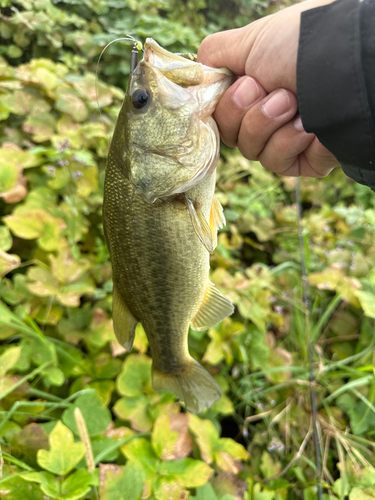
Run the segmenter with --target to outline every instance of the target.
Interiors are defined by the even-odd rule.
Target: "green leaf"
[[[218,446],[219,442],[219,436],[217,431],[213,423],[209,420],[205,420],[201,419],[195,415],[189,413],[189,428],[194,435],[201,454],[201,459],[209,464],[213,461],[214,453]]]
[[[191,498],[195,500],[220,500],[216,494],[216,493],[213,487],[210,483],[206,483],[206,484],[196,489],[196,496]]]
[[[98,485],[98,480],[95,474],[90,474],[86,468],[81,468],[71,474],[65,479],[61,481],[53,475],[47,472],[38,472],[23,474],[22,477],[28,481],[40,483],[42,491],[47,495],[58,500],[77,500],[83,498],[91,489],[91,485]]]
[[[0,377],[3,377],[17,362],[20,356],[21,352],[21,347],[17,346],[15,347],[10,347],[4,351],[2,355],[0,357]]]
[[[113,98],[112,93],[110,87],[101,82],[96,80],[95,76],[92,74],[87,74],[82,81],[74,83],[74,87],[79,90],[82,95],[88,100],[93,102],[101,107],[107,106],[111,104]]]
[[[83,497],[90,492],[92,484],[96,484],[93,475],[85,468],[80,468],[68,476],[68,478],[63,481],[61,487],[61,498],[65,500],[77,500]]]
[[[29,151],[24,151],[15,144],[8,142],[2,145],[0,149],[0,173],[6,167],[10,168],[11,166],[11,171],[17,170],[18,173],[23,169],[28,168],[39,165],[41,160]],[[9,170],[7,169],[7,174],[3,175],[9,175]]]
[[[154,482],[154,492],[156,500],[185,500],[189,497],[189,493],[177,480],[175,476],[157,476]]]
[[[375,294],[368,292],[360,290],[355,293],[359,300],[362,308],[364,311],[365,315],[371,318],[375,318],[375,312],[374,308],[375,298]]]
[[[50,384],[59,387],[64,383],[65,379],[64,373],[62,371],[59,367],[55,366],[51,366],[44,369],[42,373],[48,380]]]
[[[98,455],[103,451],[108,448],[109,448],[116,443],[115,439],[105,436],[98,436],[90,438],[91,444],[94,457]],[[117,461],[120,452],[116,449],[113,451],[108,453],[101,461],[101,463],[106,462],[113,462]],[[87,460],[83,459],[78,463],[77,467],[86,467],[86,461]]]
[[[134,354],[130,354],[125,360],[122,371],[117,378],[117,389],[120,394],[124,396],[135,397],[144,394],[145,388],[148,392],[152,392],[151,385],[151,368],[152,360],[146,356],[141,354],[138,355]]]
[[[150,443],[145,438],[138,438],[140,439],[135,439],[126,444],[121,447],[121,451],[129,461],[136,463],[143,471],[145,476],[145,488],[147,493],[151,494],[153,482],[155,477],[159,461]]]
[[[228,472],[221,472],[214,478],[213,485],[216,493],[221,500],[225,496],[231,496],[239,498],[243,498],[248,485],[248,483],[235,475]]]
[[[75,443],[73,440],[73,433],[59,420],[50,435],[49,438],[50,451],[39,450],[37,454],[37,459],[39,466],[58,475],[64,475],[71,471],[83,457],[85,454],[85,448],[82,442]]]
[[[37,466],[36,457],[38,450],[45,449],[43,450],[48,450],[49,444],[48,439],[48,435],[42,427],[36,423],[32,423],[27,425],[18,433],[13,441],[12,453],[32,466]]]
[[[32,134],[32,138],[34,142],[40,143],[49,140],[51,136],[55,133],[56,122],[53,116],[48,112],[41,112],[33,110],[33,113],[28,116],[22,127],[25,132]]]
[[[5,252],[9,250],[11,248],[12,244],[12,237],[10,234],[8,227],[2,225],[1,227],[0,225],[0,250],[4,251]]]
[[[110,410],[103,404],[102,400],[95,391],[90,392],[79,396],[74,403],[66,410],[64,412],[62,416],[62,420],[66,426],[70,428],[77,436],[79,434],[74,415],[74,409],[78,407],[81,411],[85,421],[89,435],[92,436],[99,434],[105,430],[112,420]]]
[[[366,404],[362,401],[357,401],[355,398],[348,394],[343,394],[337,398],[337,403],[340,408],[348,415],[350,419],[350,423],[354,434],[359,435],[364,433],[370,429],[374,429],[375,423],[375,414],[372,412],[368,412]]]
[[[0,251],[0,278],[9,272],[18,267],[21,261],[20,257],[18,255],[14,254],[9,254],[1,250]]]
[[[227,394],[223,394],[222,397],[217,400],[211,407],[213,411],[222,415],[232,415],[235,411],[233,403]]]
[[[121,369],[121,364],[122,364],[120,359],[113,358],[110,354],[102,352],[95,358],[94,369],[96,378],[101,379],[112,379],[117,376]]]
[[[0,486],[0,491],[7,491],[6,496],[4,496],[4,500],[44,500],[44,495],[38,484],[32,484],[20,476],[12,477],[11,475],[3,481]]]
[[[172,431],[170,425],[170,419],[168,415],[161,415],[155,422],[152,435],[152,445],[155,451],[159,457],[163,454],[171,454],[175,449],[180,434],[176,431]]]
[[[274,491],[270,491],[265,488],[262,488],[262,486],[260,483],[256,483],[253,488],[253,500],[275,500],[275,493]]]
[[[349,496],[349,500],[374,500],[375,498],[375,492],[372,488],[372,490],[359,488],[353,488],[350,493]]]
[[[56,109],[65,113],[69,114],[78,122],[82,122],[86,120],[88,116],[88,111],[84,102],[69,88],[60,86],[57,90],[57,100],[55,104]]]
[[[305,488],[303,492],[304,497],[303,495],[304,500],[316,500],[317,496],[316,492],[316,488]]]
[[[16,423],[8,420],[1,428],[0,431],[0,437],[4,437],[7,442],[12,442],[15,436],[20,432],[22,428]]]
[[[148,346],[148,340],[145,332],[141,324],[142,323],[138,323],[136,327],[135,334],[135,340],[134,338],[133,348],[137,350],[138,352],[142,353],[146,353]]]
[[[60,484],[57,478],[52,474],[48,472],[43,471],[43,472],[26,473],[22,477],[28,481],[33,482],[39,483],[42,491],[47,495],[53,498],[60,499]]]
[[[90,382],[87,387],[93,388],[97,393],[99,397],[102,401],[105,406],[108,406],[111,400],[111,398],[112,394],[115,389],[115,382],[112,380],[99,380],[94,382]]]
[[[111,472],[111,466],[103,466],[104,474],[101,474],[103,485],[100,489],[100,496],[101,500],[140,500],[142,496],[144,484],[144,475],[141,467],[133,462],[128,462],[124,469],[120,468],[115,472]]]
[[[271,456],[267,451],[264,451],[262,455],[261,460],[260,469],[262,473],[264,478],[266,478],[274,476],[278,474],[281,470],[281,463],[277,461],[275,463]]]
[[[143,395],[135,397],[124,397],[119,399],[114,406],[113,409],[116,415],[123,420],[129,420],[133,429],[143,432],[149,431],[152,427],[153,421],[148,411],[149,401],[147,397]]]
[[[181,485],[188,488],[201,486],[207,482],[212,475],[213,471],[209,465],[201,461],[188,458],[183,458],[183,459],[172,461],[165,461],[161,463],[158,469],[159,474],[163,475],[174,476]]]
[[[64,221],[58,218],[53,217],[50,213],[42,209],[30,209],[26,206],[20,206],[15,209],[12,215],[4,217],[4,221],[14,234],[19,237],[25,239],[33,239],[38,238],[38,243],[43,250],[50,251],[57,250],[61,245],[61,240],[60,236],[61,232],[65,227]]]
[[[233,439],[229,438],[221,438],[219,442],[219,444],[220,450],[226,452],[233,457],[238,460],[245,460],[249,458],[249,454],[245,448],[241,444],[234,441]]]
[[[145,472],[146,476],[155,475],[159,461],[157,456],[154,451],[150,443],[144,438],[140,438],[138,439],[134,439],[121,447],[121,452],[125,455],[127,459],[132,461],[138,464]]]
[[[19,175],[19,170],[16,166],[9,165],[3,166],[0,170],[0,195],[5,192],[9,191],[16,185]]]
[[[188,415],[184,414],[177,414],[165,415],[161,414],[156,420],[154,424],[152,436],[152,444],[155,451],[160,458],[167,460],[183,458],[189,455],[192,449],[192,440],[188,430]]]
[[[35,70],[34,74],[37,80],[45,89],[50,90],[51,90],[55,88],[57,84],[57,75],[52,72],[48,69],[44,67],[39,67]]]

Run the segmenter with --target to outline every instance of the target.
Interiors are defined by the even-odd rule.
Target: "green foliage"
[[[86,423],[88,432],[90,436],[94,436],[103,432],[107,428],[111,421],[111,414],[106,405],[105,406],[95,391],[91,393],[86,393],[76,399],[76,401],[62,414],[62,420],[65,424],[68,427],[77,435],[79,434],[74,416],[74,409],[78,407],[81,411],[84,419]]]
[[[73,434],[60,422],[58,422],[49,435],[49,440],[50,450],[39,450],[37,457],[39,465],[44,469],[59,475],[64,475],[71,471],[84,455],[85,449],[83,443],[74,443],[73,438]]]
[[[326,179],[303,179],[300,184],[304,210],[303,231],[311,306],[309,315],[302,300],[301,260],[293,179],[277,177],[223,145],[218,167],[217,196],[223,205],[227,223],[218,236],[218,246],[211,260],[211,279],[236,306],[235,315],[206,332],[190,331],[189,350],[215,376],[224,396],[200,417],[184,413],[171,392],[155,393],[151,386],[151,366],[147,339],[141,325],[137,326],[133,354],[126,354],[114,337],[111,315],[113,289],[110,264],[101,221],[104,174],[108,145],[126,88],[130,59],[130,44],[122,41],[110,45],[101,59],[97,83],[95,73],[98,57],[106,44],[129,33],[143,42],[148,35],[172,51],[196,51],[202,38],[213,31],[240,26],[280,7],[265,0],[186,0],[62,0],[2,0],[0,22],[0,241],[0,441],[3,464],[0,459],[0,496],[12,500],[72,499],[135,500],[146,498],[153,500],[289,500],[318,498],[311,420],[309,341],[315,343],[311,353],[318,407],[317,424],[322,452],[324,500],[353,500],[374,498],[375,434],[374,324],[375,272],[375,202],[371,191],[347,179],[338,168]],[[80,408],[88,433],[79,433],[74,412]]]
[[[136,464],[132,462],[128,462],[124,469],[116,470],[114,475],[112,471],[110,468],[105,473],[106,475],[103,487],[101,490],[101,498],[104,500],[140,500],[142,495],[143,489],[144,475],[142,469]]]

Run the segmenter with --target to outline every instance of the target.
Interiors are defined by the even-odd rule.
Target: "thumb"
[[[237,75],[245,75],[245,65],[253,43],[254,38],[250,26],[221,32],[210,35],[203,40],[198,50],[197,57],[197,61],[205,65],[217,68],[224,67],[228,68]]]

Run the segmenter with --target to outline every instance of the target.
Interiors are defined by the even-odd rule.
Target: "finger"
[[[297,109],[297,98],[293,93],[284,89],[277,89],[266,97],[258,102],[247,111],[242,120],[238,136],[237,145],[243,155],[250,160],[256,160],[266,145],[271,136],[281,127],[291,120],[296,113]]]
[[[300,171],[300,157],[315,139],[315,135],[306,133],[303,129],[300,118],[291,120],[272,134],[258,158],[261,163],[266,169],[281,175],[296,176],[302,175]],[[307,168],[305,175],[312,177],[316,177],[315,172],[311,169]],[[307,165],[304,165],[306,170]]]
[[[219,68],[226,67],[238,75],[242,75],[246,74],[245,70],[245,66],[253,41],[251,34],[253,30],[248,28],[248,29],[241,28],[220,32],[210,35],[203,40],[198,50],[197,57],[197,61],[208,66]]]
[[[333,155],[319,142],[314,134],[306,133],[303,128],[301,118],[298,117],[277,130],[270,138],[262,152],[259,156],[259,160],[266,169],[282,175],[293,176],[322,177],[326,176],[337,165],[337,161]]]
[[[265,90],[255,79],[245,76],[238,79],[225,93],[220,100],[215,110],[214,117],[218,125],[221,138],[225,144],[231,147],[236,146],[239,132],[242,120],[248,110],[267,95]]]
[[[316,177],[323,177],[325,176],[336,167],[340,165],[339,161],[336,158],[329,150],[324,147],[316,136],[304,153],[303,158],[301,158],[301,175],[306,175],[304,172],[311,168],[317,174]]]

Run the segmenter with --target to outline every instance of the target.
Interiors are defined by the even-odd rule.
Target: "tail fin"
[[[221,397],[221,390],[219,385],[211,375],[196,361],[190,357],[189,367],[179,374],[165,374],[152,367],[152,383],[154,390],[168,390],[174,393],[176,397],[185,402],[186,409],[193,413],[201,413],[205,407],[209,408],[216,401]]]

